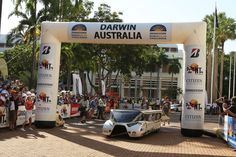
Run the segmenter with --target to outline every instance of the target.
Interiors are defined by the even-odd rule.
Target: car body
[[[114,136],[124,134],[128,134],[129,137],[141,137],[149,133],[159,130],[161,126],[161,122],[162,112],[161,110],[111,110],[110,117],[110,119],[105,122],[103,126],[103,134],[107,136]]]
[[[171,111],[177,111],[175,112],[182,111],[182,105],[178,104],[171,104]]]

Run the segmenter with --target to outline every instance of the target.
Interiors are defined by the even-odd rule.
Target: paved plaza
[[[142,138],[136,139],[128,138],[124,136],[120,137],[108,138],[102,135],[101,129],[104,122],[105,121],[97,120],[88,121],[85,125],[80,123],[78,118],[71,119],[66,119],[66,128],[38,129],[34,128],[34,131],[28,130],[25,133],[19,130],[15,131],[8,131],[8,129],[0,129],[0,157],[105,157],[109,156],[130,157],[189,157],[187,156],[196,157],[200,157],[204,156],[209,157],[227,157],[236,156],[236,152],[231,148],[221,139],[205,136],[195,138],[183,137],[180,132],[180,127],[179,122],[172,122],[171,124],[161,128],[160,132],[151,134]],[[205,128],[212,131],[217,125],[217,123],[205,123]]]

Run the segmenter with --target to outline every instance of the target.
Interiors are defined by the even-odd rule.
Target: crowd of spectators
[[[31,106],[28,108],[32,110],[33,106],[35,102],[36,98],[35,90],[33,89],[30,90],[27,86],[26,86],[19,80],[1,80],[0,83],[0,118],[4,117],[2,116],[10,115],[6,118],[8,118],[9,124],[9,128],[10,130],[14,130],[17,128],[16,123],[19,105],[20,107],[21,105],[26,107],[29,106],[29,100],[28,102],[29,98],[31,102]],[[24,124],[31,121],[32,114],[27,114],[27,111],[26,114],[26,118]],[[24,128],[22,128],[22,131],[24,131]],[[28,110],[27,108],[25,109]]]

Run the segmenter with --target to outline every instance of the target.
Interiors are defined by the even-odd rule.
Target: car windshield
[[[132,110],[130,111],[113,111],[112,114],[113,120],[116,122],[123,122],[125,123],[130,122],[141,112],[137,110]]]

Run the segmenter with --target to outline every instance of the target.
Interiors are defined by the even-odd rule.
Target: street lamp
[[[236,53],[234,52],[233,51],[234,57],[234,62],[233,75],[233,97],[235,94],[235,67]]]

